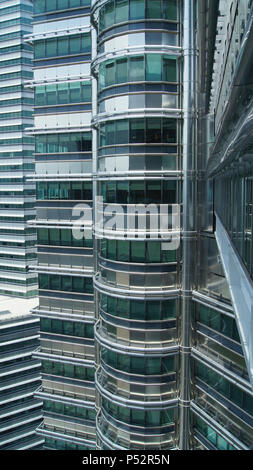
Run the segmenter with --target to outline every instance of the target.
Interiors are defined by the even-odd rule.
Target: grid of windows
[[[163,250],[161,242],[152,241],[146,242],[138,241],[116,240],[103,239],[101,242],[101,248],[100,250],[101,256],[107,259],[115,260],[123,262],[148,263],[161,263],[176,262],[177,258],[177,250]]]
[[[100,65],[99,71],[100,83],[100,90],[105,87],[127,82],[146,81],[152,82],[153,81],[177,82],[177,62],[175,57],[156,54],[147,54],[145,55],[141,55],[122,58],[115,60],[110,60]]]
[[[201,323],[207,326],[236,341],[240,344],[240,338],[238,332],[237,326],[236,325],[236,321],[232,318],[213,309],[209,307],[200,304],[196,304],[196,319]]]
[[[77,276],[65,276],[57,275],[49,274],[51,275],[39,273],[39,288],[41,289],[61,291],[76,293],[93,293],[93,283],[91,278],[85,278]]]
[[[176,305],[177,301],[175,299],[159,301],[155,300],[138,300],[136,299],[132,300],[116,297],[109,296],[104,294],[102,294],[100,298],[100,307],[106,312],[112,315],[123,318],[128,318],[134,320],[151,321],[172,319],[176,317]]]
[[[56,200],[60,199],[67,200],[92,200],[92,182],[86,181],[88,182],[37,182],[37,200],[50,200],[52,199]]]
[[[201,380],[216,391],[228,399],[233,403],[241,408],[252,416],[253,416],[253,397],[242,390],[237,386],[229,381],[221,375],[216,372],[212,369],[208,368],[207,366],[200,363],[196,362],[196,377]]]
[[[65,363],[58,362],[54,361],[42,360],[42,372],[46,374],[61,376],[66,377],[73,378],[81,380],[94,381],[94,371],[93,367],[87,367]]]
[[[148,410],[126,407],[115,404],[104,398],[102,400],[102,408],[107,411],[109,415],[116,419],[127,423],[131,425],[147,427],[163,426],[174,423],[174,416],[175,410],[174,408],[163,410],[156,409],[152,410]]]
[[[88,409],[81,407],[63,403],[46,400],[43,403],[43,407],[45,411],[70,416],[87,420],[95,421],[96,414],[95,410]]]
[[[37,14],[44,13],[48,13],[59,10],[64,10],[81,7],[90,6],[90,0],[36,0],[36,2],[34,2],[34,13]]]
[[[35,89],[35,106],[48,106],[66,104],[78,103],[87,102],[91,102],[91,82],[86,81],[80,82],[71,81],[70,83],[63,83],[38,86]]]
[[[157,203],[164,203],[173,204],[178,202],[177,180],[168,179],[166,180],[162,180],[130,181],[121,181],[99,182],[99,193],[103,198],[103,203],[135,204],[151,204],[155,202]]]
[[[110,27],[118,23],[129,21],[133,21],[145,19],[162,19],[172,21],[176,21],[178,16],[177,5],[177,0],[114,0],[106,3],[106,5],[100,9],[99,16],[99,27],[100,31]]]
[[[68,133],[61,134],[63,133],[55,134],[42,134],[35,137],[35,153],[67,153],[84,152],[91,151],[92,147],[92,132],[78,132]]]
[[[46,318],[42,317],[40,320],[40,328],[42,332],[49,332],[59,334],[74,336],[85,338],[94,338],[94,324],[76,322],[68,321],[57,319]]]
[[[101,357],[104,362],[113,368],[119,370],[132,374],[143,375],[161,375],[174,373],[175,369],[175,356],[157,357],[145,357],[128,355],[114,352],[109,350],[105,348],[101,348]]]
[[[228,442],[219,434],[211,427],[204,422],[201,418],[197,417],[195,417],[194,421],[195,421],[194,425],[196,430],[202,435],[218,450],[236,450],[236,448]]]
[[[44,446],[46,449],[59,450],[95,450],[96,446],[93,446],[90,444],[87,446],[75,444],[75,443],[62,440],[59,440],[51,438],[46,437]]]
[[[138,118],[136,119],[127,119],[115,121],[110,121],[100,125],[100,147],[118,144],[135,143],[177,143],[177,123],[176,119],[164,118]]]
[[[72,55],[89,54],[91,51],[91,37],[90,33],[81,34],[68,36],[64,36],[36,41],[34,47],[34,54],[35,60],[44,58],[47,59],[55,57],[68,56]]]
[[[86,247],[93,248],[93,242],[92,238],[85,238],[85,235],[81,238],[76,238],[73,233],[71,229],[60,229],[54,228],[50,229],[44,228],[38,228],[37,235],[38,244],[56,246],[65,246],[82,247]]]
[[[218,214],[222,222],[229,234],[233,243],[252,278],[253,278],[253,239],[252,235],[253,229],[253,219],[252,215],[253,199],[253,182],[251,172],[244,175],[239,175],[237,169],[234,169],[234,174],[229,177],[220,177],[215,180],[215,210]],[[249,144],[248,152],[252,152],[252,150]],[[228,206],[231,210],[227,210]]]

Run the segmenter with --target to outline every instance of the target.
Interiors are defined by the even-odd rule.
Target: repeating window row
[[[100,255],[104,258],[117,261],[139,263],[163,263],[176,262],[177,258],[177,250],[163,250],[163,242],[150,241],[146,242],[140,241],[116,240],[102,239],[100,247]]]
[[[26,50],[27,51],[32,51],[32,47],[28,44],[17,44],[12,46],[6,47],[0,47],[0,52],[3,53],[14,52]],[[2,36],[1,37],[2,39]]]
[[[37,200],[45,200],[52,199],[57,200],[61,199],[66,200],[92,200],[92,182],[89,181],[85,182],[37,182]]]
[[[100,301],[100,306],[102,310],[114,316],[134,320],[150,321],[165,320],[172,319],[176,317],[176,307],[177,303],[175,299],[159,301],[160,300],[136,300],[138,299],[131,300],[123,298],[113,297],[103,294],[101,294]]]
[[[211,308],[200,304],[196,304],[197,321],[207,326],[240,343],[240,339],[237,328],[236,323],[234,319]]]
[[[71,442],[65,441],[59,439],[59,440],[47,437],[45,437],[45,442],[44,447],[45,449],[60,450],[95,450],[96,447],[94,442],[94,446],[93,447],[90,443],[88,446],[79,445]]]
[[[75,82],[54,84],[39,86],[35,87],[35,106],[44,106],[64,104],[78,103],[87,102],[91,102],[91,97],[92,93],[91,86],[91,82],[83,81],[85,82]]]
[[[21,111],[23,112],[19,112],[1,113],[0,116],[0,120],[12,119],[21,118],[32,118],[32,111]]]
[[[94,369],[91,367],[75,366],[71,364],[63,363],[52,361],[42,360],[42,372],[46,374],[50,374],[55,375],[72,378],[76,379],[92,381],[94,380]]]
[[[127,119],[115,121],[110,121],[100,125],[100,147],[118,144],[139,143],[177,143],[177,123],[176,119],[164,118],[138,118],[136,119]]]
[[[100,89],[113,85],[127,82],[146,81],[156,81],[177,82],[177,62],[175,57],[156,54],[147,54],[145,55],[141,55],[122,58],[115,60],[110,60],[100,65],[99,71]]]
[[[51,412],[73,417],[80,418],[86,420],[90,420],[95,421],[96,415],[96,411],[94,410],[67,404],[63,403],[46,400],[44,400],[43,405],[44,410],[48,412]]]
[[[204,422],[201,418],[197,417],[195,417],[195,429],[198,431],[219,450],[236,450],[235,447],[230,444],[212,428]]]
[[[19,91],[23,90],[23,89],[22,85],[14,85],[16,86],[12,86],[2,87],[0,89],[0,94],[11,93],[19,92]],[[2,53],[3,51],[1,48],[0,52]]]
[[[99,27],[100,31],[111,26],[118,23],[125,22],[129,20],[131,21],[145,19],[161,19],[173,21],[176,21],[178,16],[177,4],[177,0],[114,0],[106,3],[106,5],[100,9],[99,16]]]
[[[3,67],[7,67],[15,65],[22,65],[20,64],[27,65],[31,65],[31,60],[30,58],[22,57],[18,57],[20,58],[4,60],[0,60],[0,68]]]
[[[0,75],[0,81],[5,80],[17,78],[23,78],[32,79],[33,77],[33,72],[28,71],[24,70],[21,71],[15,72],[14,72],[3,74]],[[3,41],[3,37],[1,35],[1,37]]]
[[[241,408],[248,413],[253,416],[253,396],[246,393],[238,387],[213,370],[202,364],[197,362],[196,365],[196,376],[205,383],[219,393]]]
[[[14,5],[10,7],[2,8],[1,11],[1,16],[3,15],[12,13],[20,11],[27,11],[32,12],[32,7],[30,5],[26,5],[22,3],[19,4],[21,5]]]
[[[173,204],[178,202],[177,181],[169,179],[171,180],[162,180],[158,181],[154,180],[138,181],[121,181],[99,182],[99,193],[103,198],[103,203],[133,204],[151,204],[155,202],[161,204]]]
[[[22,18],[17,18],[5,21],[1,21],[0,28],[1,29],[3,29],[11,27],[11,26],[20,25],[20,26],[25,24],[30,25],[30,19],[25,17],[20,17]]]
[[[23,98],[18,98],[2,100],[0,102],[0,107],[11,106],[15,106],[13,105],[20,104],[25,105],[25,104],[29,105],[33,105],[33,99],[26,97],[21,97]]]
[[[36,59],[57,57],[73,55],[82,54],[89,54],[91,51],[91,37],[90,33],[83,33],[85,34],[80,34],[68,36],[64,36],[36,41],[34,45],[34,58]]]
[[[66,335],[79,337],[84,338],[94,338],[94,326],[93,324],[68,321],[58,319],[42,318],[40,320],[40,328],[42,332],[47,332]]]
[[[81,7],[88,6],[90,6],[90,0],[36,0],[34,3],[34,12],[35,14],[51,12],[59,10],[63,10]]]
[[[77,277],[68,276],[64,276],[51,274],[49,275],[40,273],[38,277],[39,283],[39,288],[41,289],[61,291],[80,293],[93,293],[93,283],[91,278],[86,278],[75,276]]]
[[[135,426],[152,427],[158,427],[174,423],[174,416],[175,410],[174,408],[162,410],[149,410],[139,409],[121,406],[114,403],[102,397],[102,408],[107,411],[109,415],[118,420]]]
[[[45,134],[39,135],[35,137],[35,153],[61,153],[84,152],[91,151],[92,147],[92,132],[73,132],[75,133],[53,134]]]
[[[175,356],[159,357],[142,357],[123,354],[118,353],[109,350],[105,348],[101,348],[101,357],[104,362],[113,368],[125,372],[132,374],[143,375],[159,375],[170,374],[175,372]]]
[[[37,234],[37,238],[38,244],[46,245],[59,246],[87,247],[93,247],[93,238],[85,238],[85,235],[81,238],[76,238],[73,233],[71,229],[56,229],[38,228]]]

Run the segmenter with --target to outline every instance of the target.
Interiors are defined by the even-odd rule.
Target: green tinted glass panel
[[[131,244],[131,261],[135,262],[139,263],[138,262],[142,263],[145,262],[145,243],[132,241]]]
[[[177,63],[175,59],[171,59],[164,57],[163,60],[163,80],[165,81],[172,82],[176,82],[177,80]]]
[[[109,86],[115,83],[115,62],[113,61],[109,62],[107,62],[105,68],[105,86]]]
[[[68,38],[66,37],[60,37],[62,38],[58,38],[58,54],[59,56],[68,54],[69,49],[69,45]]]
[[[114,23],[114,2],[112,1],[110,2],[108,2],[105,6],[105,27],[107,28],[113,25]]]
[[[130,58],[129,69],[129,80],[132,81],[144,81],[145,79],[144,56],[139,56],[137,57],[132,57]]]
[[[160,55],[154,54],[147,54],[146,57],[146,80],[149,81],[157,81],[161,80],[162,76],[161,77],[162,67],[162,58]]]
[[[146,0],[146,4],[147,18],[161,18],[162,16],[162,1],[160,0]]]
[[[116,82],[119,83],[123,83],[128,81],[128,63],[127,59],[120,59],[116,61]]]
[[[145,1],[143,0],[131,0],[130,3],[130,19],[133,20],[141,19],[145,18]]]
[[[169,20],[176,21],[177,19],[178,11],[177,6],[178,0],[163,0],[164,10],[164,14],[165,18]]]
[[[117,23],[129,20],[128,19],[128,0],[115,0],[115,10],[116,8],[115,15],[115,19],[116,23]]]

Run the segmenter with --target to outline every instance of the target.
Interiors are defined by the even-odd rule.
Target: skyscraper
[[[28,0],[17,0],[15,1],[2,1],[0,5],[0,151],[0,295],[12,295],[22,297],[34,297],[37,293],[37,277],[34,273],[28,272],[28,266],[35,262],[36,258],[35,247],[36,234],[35,229],[27,226],[28,219],[34,219],[35,184],[29,181],[29,177],[34,171],[33,154],[34,150],[33,139],[25,134],[25,128],[31,126],[33,119],[33,93],[24,87],[25,81],[32,77],[32,48],[24,42],[24,35],[31,31],[32,7],[32,2]]]
[[[23,299],[0,296],[0,375],[1,379],[0,384],[0,450],[35,450],[42,449],[44,439],[36,434],[35,430],[42,421],[42,401],[34,398],[34,392],[40,383],[40,362],[32,357],[33,350],[39,346],[39,321],[30,314],[29,310],[37,303],[36,299]]]
[[[35,121],[29,135],[35,135],[37,198],[38,262],[40,306],[33,310],[41,319],[41,346],[35,356],[42,360],[43,382],[36,396],[44,400],[44,422],[37,432],[46,438],[46,448],[67,449],[249,449],[252,444],[252,364],[251,197],[250,134],[251,117],[251,65],[252,2],[186,0],[96,0],[92,2],[77,0],[34,1],[34,27],[26,42],[34,46],[34,78],[28,84],[35,92]],[[86,223],[85,237],[80,237],[81,217]],[[87,233],[93,224],[93,241]]]
[[[86,202],[87,211],[91,213],[92,201],[92,144],[91,121],[91,79],[90,72],[91,50],[90,1],[57,1],[34,2],[33,33],[27,37],[27,43],[34,47],[34,77],[28,84],[35,94],[34,128],[30,129],[30,135],[35,136],[35,156],[36,174],[34,178],[37,184],[36,223],[38,238],[38,264],[36,268],[39,278],[40,305],[33,312],[40,315],[41,335],[40,349],[34,355],[42,361],[43,384],[35,395],[44,401],[44,423],[37,431],[46,438],[45,448],[70,449],[95,448],[95,425],[94,340],[93,336],[94,312],[92,279],[93,269],[92,239],[78,239],[73,236],[72,229],[74,225],[73,210],[76,205]],[[91,230],[92,214],[87,228]]]

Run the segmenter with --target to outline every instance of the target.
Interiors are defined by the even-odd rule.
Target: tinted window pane
[[[115,16],[116,14],[115,19],[116,23],[126,21],[128,20],[128,0],[115,0],[115,7],[116,9]]]
[[[147,18],[161,18],[162,16],[162,9],[161,0],[147,0]]]
[[[161,56],[156,54],[147,54],[146,59],[146,80],[151,81],[157,81],[161,80]]]
[[[145,17],[145,4],[144,0],[131,0],[130,5],[130,18],[131,20],[142,19]]]

